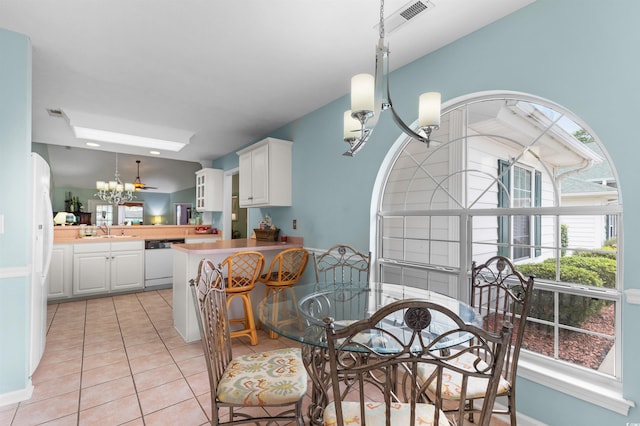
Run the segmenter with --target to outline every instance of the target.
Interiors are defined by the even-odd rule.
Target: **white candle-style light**
[[[97,181],[96,184],[96,189],[100,191],[100,190],[104,190],[106,186],[106,182],[102,181]]]
[[[359,131],[361,130],[361,126],[360,122],[356,119],[352,117],[352,110],[348,110],[344,112],[344,139],[355,138],[359,137]]]
[[[418,127],[423,128],[431,126],[435,127],[439,127],[440,123],[441,109],[441,94],[437,92],[428,92],[419,96],[419,112]]]
[[[351,82],[351,111],[356,112],[365,111],[370,112],[374,111],[375,83],[373,75],[367,74],[359,74],[352,77]]]
[[[112,190],[116,189],[117,183],[117,181],[109,181],[109,189]]]

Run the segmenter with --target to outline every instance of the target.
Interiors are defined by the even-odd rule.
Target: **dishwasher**
[[[162,288],[171,288],[173,283],[173,251],[171,248],[173,244],[181,244],[186,241],[183,239],[161,239],[157,240],[145,240],[145,277],[144,284],[145,290],[154,290]]]

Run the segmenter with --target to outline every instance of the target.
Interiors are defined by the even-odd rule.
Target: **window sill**
[[[570,373],[569,369],[553,368],[534,361],[528,357],[524,357],[521,353],[518,366],[518,376],[590,403],[626,416],[630,408],[635,406],[634,402],[624,398],[622,394],[621,386],[617,385],[613,386],[607,383],[599,383],[579,378]]]

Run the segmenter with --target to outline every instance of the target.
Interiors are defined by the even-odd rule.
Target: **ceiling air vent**
[[[394,12],[384,20],[385,29],[385,33],[389,34],[397,30],[409,21],[424,13],[425,11],[433,9],[435,6],[430,0],[421,0],[417,1],[413,0]],[[379,29],[379,23],[373,28]]]
[[[64,117],[63,112],[61,109],[47,109],[48,114],[53,117],[63,118]]]

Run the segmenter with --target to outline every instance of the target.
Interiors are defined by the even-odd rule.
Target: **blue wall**
[[[640,32],[637,28],[637,18],[640,14],[640,1],[620,0],[608,7],[594,0],[538,0],[531,5],[391,74],[391,83],[394,105],[408,123],[417,119],[417,97],[422,92],[436,90],[442,92],[443,102],[466,94],[490,90],[507,90],[529,93],[552,101],[572,111],[587,123],[604,143],[618,171],[625,212],[624,235],[624,264],[633,266],[640,251],[640,222],[628,219],[640,216],[640,193],[631,187],[640,180],[640,149],[637,142],[637,99],[640,92]],[[346,96],[268,135],[293,141],[293,207],[265,209],[285,234],[305,236],[305,247],[326,248],[338,242],[349,243],[364,251],[369,249],[371,195],[377,173],[389,148],[400,134],[389,115],[383,116],[365,148],[353,158],[341,157],[346,145],[342,140],[342,112],[348,108],[349,100]],[[547,424],[623,425],[627,422],[640,420],[639,408],[632,408],[626,417],[522,379],[518,391],[518,411]],[[640,350],[640,343],[634,325],[640,322],[640,306],[623,303],[623,344],[624,398],[640,402],[640,365],[635,361]],[[237,154],[232,153],[214,162],[212,166],[227,169],[237,166]],[[624,272],[623,284],[626,289],[640,287],[633,269],[629,266]],[[252,209],[251,223],[257,223],[264,211]],[[291,219],[297,219],[298,230],[291,230]],[[396,49],[411,48],[398,45]]]
[[[29,385],[28,377],[29,285],[30,250],[31,170],[31,45],[28,37],[0,29],[0,181],[5,183],[0,188],[0,214],[4,215],[4,233],[0,235],[0,394],[25,391]]]

